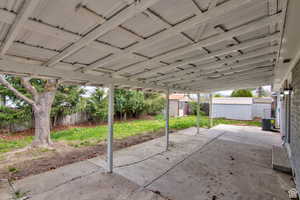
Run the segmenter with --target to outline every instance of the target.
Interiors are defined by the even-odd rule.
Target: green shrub
[[[237,89],[239,90],[235,90],[231,93],[231,97],[253,97],[252,91],[249,89]]]
[[[16,109],[3,106],[0,106],[0,127],[6,126],[15,123],[21,123],[25,121],[30,121],[32,116],[32,112],[30,108],[28,107],[26,107],[22,109]]]
[[[156,115],[162,112],[164,108],[165,100],[166,99],[160,96],[158,96],[158,97],[146,99],[145,104],[146,104],[145,106],[146,114],[151,115]]]
[[[165,118],[163,114],[159,114],[155,116],[155,119],[158,120],[164,120],[164,118]]]
[[[191,112],[190,114],[193,115],[197,115],[197,102],[189,102],[189,104]],[[205,111],[204,112],[205,106],[205,104],[204,103],[200,103],[200,114],[201,116],[205,116],[207,115]]]

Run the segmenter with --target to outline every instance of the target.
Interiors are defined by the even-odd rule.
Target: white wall
[[[260,118],[264,118],[268,119],[271,118],[271,104],[261,104],[257,103],[259,104],[253,104],[252,107],[252,116],[253,118],[257,117]]]
[[[248,104],[243,105],[237,104],[213,104],[213,114],[212,112],[213,118],[223,118],[241,120],[252,120],[252,105]]]
[[[170,105],[169,103],[170,109],[169,113],[170,111],[170,116],[173,117],[177,117],[178,115],[178,105],[179,107],[178,102],[177,100],[170,100]]]

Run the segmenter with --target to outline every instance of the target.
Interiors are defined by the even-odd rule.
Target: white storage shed
[[[239,120],[252,120],[255,118],[270,118],[271,116],[271,109],[272,99],[270,98],[258,98],[236,97],[229,97],[227,98],[214,98],[213,101],[213,118],[223,118]]]

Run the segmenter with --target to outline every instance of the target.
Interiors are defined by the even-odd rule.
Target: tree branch
[[[38,93],[36,89],[32,86],[30,82],[30,78],[26,77],[22,77],[24,78],[21,78],[21,83],[26,89],[27,90],[32,94],[34,99],[36,100],[36,99],[38,95]]]
[[[31,105],[34,106],[36,105],[34,101],[31,99],[27,97],[14,88],[10,83],[6,81],[4,77],[1,74],[0,76],[0,83],[10,90],[18,97],[22,99]]]
[[[58,81],[55,79],[50,79],[46,81],[45,88],[44,86],[45,91],[49,92],[54,91],[56,91],[58,85]]]

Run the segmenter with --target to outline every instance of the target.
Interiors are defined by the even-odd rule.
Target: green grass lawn
[[[9,140],[1,139],[0,137],[0,154],[3,153],[10,151],[14,149],[22,148],[28,145],[32,142],[33,137],[25,137],[25,138],[18,140]]]
[[[77,128],[71,128],[67,130],[52,132],[51,137],[54,141],[65,141],[71,145],[78,147],[79,146],[86,146],[95,144],[106,139],[107,134],[108,130],[106,125],[101,125],[101,126],[86,128],[87,127]],[[159,116],[152,120],[137,120],[125,122],[118,122],[114,124],[114,138],[119,139],[125,138],[131,136],[148,132],[154,132],[164,129],[165,123],[163,117]],[[18,140],[12,141],[8,141],[0,138],[0,153],[8,152],[14,149],[21,148],[31,143],[33,137],[28,137]],[[173,118],[170,119],[170,128],[175,130],[188,128],[196,125],[196,116],[185,116],[187,117]],[[214,119],[214,125],[223,124],[247,125],[256,126],[260,126],[261,122],[251,121],[242,121],[234,120],[218,119]],[[206,128],[209,126],[209,119],[205,116],[201,116],[200,126]]]

